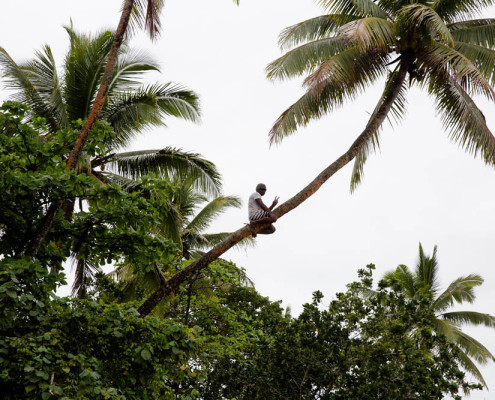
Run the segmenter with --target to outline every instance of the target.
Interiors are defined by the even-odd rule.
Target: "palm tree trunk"
[[[364,130],[347,151],[319,174],[312,182],[290,199],[275,209],[273,213],[279,218],[294,209],[312,195],[332,176],[351,161],[357,154],[362,147],[378,129],[385,119],[399,93],[407,75],[409,64],[406,60],[402,59],[398,72],[392,79],[389,92],[383,99]],[[260,225],[252,226],[248,225],[234,232],[212,249],[187,267],[175,275],[159,288],[139,307],[138,311],[141,317],[147,316],[162,299],[173,292],[178,286],[187,280],[195,273],[206,267],[213,261],[244,238],[254,232],[258,232],[270,224]]]
[[[77,164],[82,151],[88,139],[92,129],[97,121],[104,106],[117,61],[118,53],[125,36],[131,13],[134,4],[134,0],[126,0],[123,7],[119,23],[106,65],[105,71],[95,100],[92,107],[90,114],[77,139],[67,162],[67,168],[73,170]],[[62,206],[62,200],[51,204],[40,227],[28,246],[26,253],[29,257],[34,258],[38,252],[39,248],[49,232],[56,217]]]

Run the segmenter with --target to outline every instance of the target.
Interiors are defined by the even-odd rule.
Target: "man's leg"
[[[267,228],[265,228],[258,232],[258,233],[263,234],[272,234],[276,231],[276,227],[275,229],[274,225],[270,224]]]

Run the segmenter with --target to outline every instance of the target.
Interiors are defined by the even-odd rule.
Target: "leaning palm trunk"
[[[75,168],[86,143],[92,130],[100,115],[103,108],[112,79],[116,64],[118,53],[123,41],[127,29],[134,4],[134,0],[126,0],[123,6],[122,12],[111,50],[108,57],[104,74],[96,97],[91,110],[90,114],[77,139],[67,162],[67,168],[71,170]],[[31,241],[26,251],[26,255],[32,258],[36,257],[40,247],[49,232],[54,221],[63,204],[62,200],[51,204],[35,236]]]
[[[298,206],[318,190],[329,178],[355,158],[359,151],[379,128],[383,122],[400,92],[405,81],[409,65],[406,60],[402,58],[399,70],[392,74],[382,99],[376,108],[365,129],[346,152],[319,174],[311,183],[290,199],[275,209],[273,213],[279,218]],[[138,310],[141,317],[147,316],[164,298],[176,290],[178,286],[188,280],[196,273],[207,266],[244,238],[263,229],[267,225],[247,225],[233,233],[201,257],[171,278],[153,293],[141,306]]]

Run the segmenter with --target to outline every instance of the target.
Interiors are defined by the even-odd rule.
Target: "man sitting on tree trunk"
[[[272,224],[277,221],[277,218],[272,212],[273,209],[278,203],[279,198],[276,196],[271,206],[267,207],[263,202],[261,198],[266,192],[266,184],[261,183],[256,186],[256,191],[249,197],[248,208],[249,218],[251,225],[258,224],[269,223],[271,224],[267,227],[258,232],[261,234],[270,234],[274,233],[276,229]],[[256,238],[256,233],[253,233],[252,236]]]

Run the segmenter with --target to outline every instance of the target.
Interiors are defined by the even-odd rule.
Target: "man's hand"
[[[270,208],[272,209],[278,204],[279,198],[280,197],[276,196],[273,201],[272,206]]]

